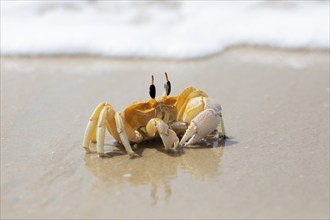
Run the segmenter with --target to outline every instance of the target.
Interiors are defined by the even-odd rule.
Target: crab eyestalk
[[[149,88],[149,94],[152,99],[155,99],[156,95],[156,89],[154,83],[154,77],[152,74],[152,79],[151,84]]]
[[[171,90],[171,84],[169,80],[168,81],[168,76],[167,72],[165,72],[166,82],[164,85],[165,92],[163,96],[168,96],[170,94]]]

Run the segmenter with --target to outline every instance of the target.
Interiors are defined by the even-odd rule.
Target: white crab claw
[[[176,150],[178,146],[179,142],[179,139],[174,131],[170,129],[168,125],[162,120],[157,118],[153,119],[151,119],[148,123],[146,127],[147,131],[150,136],[154,136],[156,133],[157,130],[162,140],[166,150]]]
[[[161,134],[160,135],[163,142],[166,150],[176,150],[179,144],[179,139],[174,131],[170,129],[168,129],[168,133],[167,135]]]
[[[189,144],[193,144],[198,142],[216,129],[219,123],[219,118],[217,112],[213,109],[205,109],[205,110],[201,112],[191,121],[190,125],[187,130],[180,142],[180,145],[185,146],[183,145]],[[186,142],[191,136],[191,138],[186,144]]]

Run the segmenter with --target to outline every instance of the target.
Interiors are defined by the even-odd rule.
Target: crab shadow
[[[224,149],[239,142],[232,140],[234,138],[230,138],[225,140],[220,140],[216,142],[202,142],[197,145],[187,146],[175,153],[166,151],[161,140],[153,140],[139,144],[134,151],[141,156],[133,160],[129,159],[122,146],[115,143],[106,146],[111,148],[111,152],[107,154],[112,158],[100,158],[95,154],[86,154],[85,159],[86,168],[101,182],[98,183],[109,189],[116,190],[124,184],[128,184],[136,186],[141,185],[150,184],[150,195],[152,199],[152,204],[156,204],[158,200],[158,189],[161,188],[164,190],[164,199],[167,200],[172,194],[171,182],[176,179],[179,170],[188,174],[198,181],[207,181],[221,174],[220,164]]]
[[[238,143],[238,141],[234,140],[234,137],[227,136],[223,139],[207,139],[196,144],[192,145],[188,145],[183,148],[181,147],[176,151],[169,151],[164,148],[163,144],[160,139],[152,139],[141,143],[134,146],[134,151],[139,155],[142,157],[143,153],[144,150],[149,149],[154,149],[162,153],[172,157],[177,157],[181,156],[185,153],[184,149],[205,149],[221,147],[228,147],[234,145]],[[118,142],[113,142],[110,144],[105,144],[105,146],[109,148],[111,146],[116,148],[115,151],[110,151],[106,153],[109,157],[121,156],[126,155],[126,151],[123,145]],[[132,159],[136,159],[140,157],[134,157],[136,158],[132,158]]]

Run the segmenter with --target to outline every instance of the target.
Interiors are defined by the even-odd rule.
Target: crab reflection
[[[172,193],[171,185],[171,181],[176,178],[179,169],[200,181],[205,181],[212,178],[220,173],[219,165],[223,151],[224,142],[219,143],[216,141],[211,144],[204,144],[185,149],[181,152],[175,155],[166,153],[163,149],[161,141],[154,141],[145,144],[135,151],[144,157],[136,159],[129,159],[126,155],[121,153],[120,149],[111,149],[113,156],[111,159],[100,158],[95,154],[86,154],[85,159],[86,168],[101,181],[108,188],[116,188],[125,183],[136,185],[151,184],[151,195],[154,205],[158,199],[157,193],[159,186],[163,188],[166,201]]]

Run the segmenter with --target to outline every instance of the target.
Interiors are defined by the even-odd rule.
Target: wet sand
[[[221,55],[198,60],[180,61],[169,61],[138,59],[117,59],[90,57],[51,57],[45,58],[1,57],[1,219],[100,218],[228,218],[281,218],[310,219],[329,218],[329,53],[323,52],[285,51],[261,48],[241,48],[230,49]],[[160,141],[153,141],[139,145],[136,151],[143,157],[132,160],[126,156],[121,146],[117,146],[108,134],[105,147],[113,152],[113,157],[108,159],[99,158],[93,154],[86,155],[81,145],[86,123],[95,106],[102,101],[108,101],[119,111],[134,101],[148,99],[149,76],[154,73],[158,96],[163,93],[164,71],[168,71],[172,85],[172,93],[176,94],[189,85],[202,89],[221,103],[227,135],[231,137],[224,144],[220,142],[217,147],[203,145],[188,148],[178,155],[167,154],[163,149]]]

